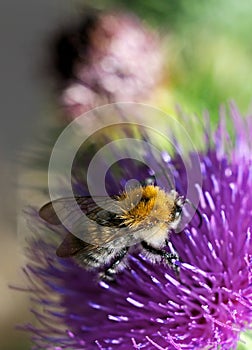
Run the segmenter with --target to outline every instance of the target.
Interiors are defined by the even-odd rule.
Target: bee
[[[133,188],[111,198],[117,210],[104,209],[104,203],[105,199],[100,197],[94,198],[86,196],[81,197],[57,199],[44,205],[39,212],[40,217],[50,224],[55,225],[63,225],[57,215],[60,211],[60,217],[66,218],[74,216],[72,206],[74,200],[87,218],[86,225],[82,226],[83,234],[82,239],[69,232],[56,250],[57,256],[61,258],[74,257],[79,264],[88,270],[96,270],[102,280],[113,280],[118,272],[124,269],[127,265],[127,254],[137,247],[154,263],[159,262],[164,262],[178,274],[179,270],[179,256],[175,253],[170,253],[163,249],[168,244],[171,231],[177,229],[181,220],[183,205],[191,202],[173,190],[168,192],[152,184]],[[89,244],[84,240],[87,236]],[[201,220],[200,213],[196,210]]]

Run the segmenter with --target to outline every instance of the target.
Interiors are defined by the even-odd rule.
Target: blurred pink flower
[[[160,41],[157,34],[147,28],[134,15],[110,13],[98,14],[86,17],[81,25],[70,33],[62,33],[61,37],[56,46],[57,59],[55,63],[56,69],[63,79],[63,86],[60,90],[60,103],[64,108],[68,117],[73,118],[95,107],[103,104],[121,101],[130,101],[139,102],[147,99],[161,78],[162,64],[162,57],[160,49]]]

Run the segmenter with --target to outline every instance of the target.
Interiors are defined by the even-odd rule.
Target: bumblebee
[[[111,198],[115,209],[104,209],[105,199],[100,197],[89,197],[63,198],[55,200],[44,205],[39,212],[40,217],[50,224],[55,225],[64,225],[56,214],[60,212],[60,217],[66,218],[74,215],[72,206],[74,200],[87,218],[86,223],[82,229],[83,233],[82,238],[69,232],[56,250],[57,256],[63,258],[74,257],[79,264],[88,270],[96,270],[102,280],[113,280],[118,272],[124,269],[127,265],[127,254],[137,247],[153,262],[164,262],[178,274],[179,270],[178,262],[180,257],[175,253],[170,253],[163,249],[169,241],[169,234],[173,229],[177,229],[181,220],[183,205],[190,202],[174,190],[167,192],[158,186],[148,185],[131,189]],[[200,213],[196,210],[201,219]]]

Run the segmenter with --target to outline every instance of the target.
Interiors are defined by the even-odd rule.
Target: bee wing
[[[79,211],[76,215],[76,203],[80,209],[86,216],[94,221],[97,216],[102,217],[101,213],[104,211],[103,217],[106,218],[105,211],[109,212],[108,209],[113,210],[111,203],[115,201],[116,197],[109,199],[106,197],[97,197],[93,198],[89,196],[84,197],[64,198],[57,199],[51,202],[46,203],[39,211],[39,216],[47,222],[54,225],[61,225],[63,220],[65,223],[68,219],[73,222],[76,217],[80,216]],[[57,214],[57,213],[60,214],[60,219]],[[106,210],[102,209],[106,206]],[[108,208],[108,203],[111,205]]]
[[[80,252],[86,252],[86,253],[94,251],[97,247],[93,245],[87,243],[70,233],[68,233],[62,242],[59,246],[56,251],[57,256],[62,257],[68,257],[73,256]]]
[[[39,211],[39,215],[47,222],[54,225],[62,225],[67,224],[67,229],[72,228],[70,232],[74,233],[73,237],[68,236],[66,242],[59,250],[59,254],[65,250],[68,242],[70,246],[67,251],[67,254],[74,255],[70,252],[77,252],[77,250],[80,246],[80,242],[89,242],[95,246],[100,246],[117,239],[121,239],[122,245],[125,241],[125,231],[127,228],[123,224],[123,220],[117,217],[118,209],[118,197],[107,198],[107,197],[79,197],[74,198],[62,198],[45,204]],[[80,211],[76,210],[76,202],[79,207]],[[60,214],[61,221],[56,213]],[[123,229],[125,230],[114,230],[117,228]],[[72,239],[76,236],[76,240]],[[117,206],[117,211],[115,210]]]

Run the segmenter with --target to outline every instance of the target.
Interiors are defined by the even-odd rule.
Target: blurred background
[[[123,35],[127,34],[130,40],[130,33],[145,32],[147,45],[154,52],[161,53],[160,70],[150,70],[154,77],[151,82],[139,79],[150,90],[143,97],[137,88],[131,99],[150,103],[170,113],[175,113],[176,105],[180,105],[186,113],[201,115],[204,110],[209,110],[212,125],[216,125],[220,106],[234,100],[243,114],[251,112],[252,50],[251,30],[252,6],[250,0],[239,2],[235,0],[189,0],[151,0],[147,2],[143,0],[97,0],[93,1],[69,0],[24,0],[20,2],[12,0],[2,0],[0,4],[1,28],[1,85],[2,85],[0,142],[1,176],[0,189],[1,193],[0,210],[1,225],[0,266],[1,309],[0,318],[0,349],[30,349],[28,337],[22,332],[14,330],[15,325],[32,321],[28,296],[9,289],[8,285],[25,286],[25,279],[22,274],[21,267],[25,262],[17,221],[17,217],[22,217],[22,206],[24,202],[36,205],[37,201],[32,188],[28,191],[23,191],[33,180],[35,185],[41,180],[36,172],[27,175],[23,164],[27,150],[31,153],[36,151],[37,140],[47,136],[48,124],[62,125],[75,116],[69,110],[69,106],[76,106],[76,93],[71,95],[74,80],[72,76],[57,72],[59,60],[54,60],[59,51],[58,40],[60,32],[71,31],[71,48],[76,41],[74,31],[79,30],[79,24],[92,8],[109,11],[113,11],[115,18],[117,13],[130,12],[139,17],[139,22],[130,22],[136,30],[131,32],[126,21]],[[83,57],[76,65],[70,60],[74,72],[80,74],[82,80],[88,79],[81,65],[85,63]],[[112,99],[122,99],[125,97],[105,94],[101,100],[89,92],[93,102],[101,104]],[[103,31],[95,33],[96,42],[103,43]],[[91,92],[97,93],[97,85],[102,86],[106,93],[104,85],[96,83]],[[120,32],[120,25],[115,24],[116,33]],[[107,31],[106,20],[102,30]],[[82,100],[77,96],[78,104]],[[84,6],[90,6],[88,11]]]

